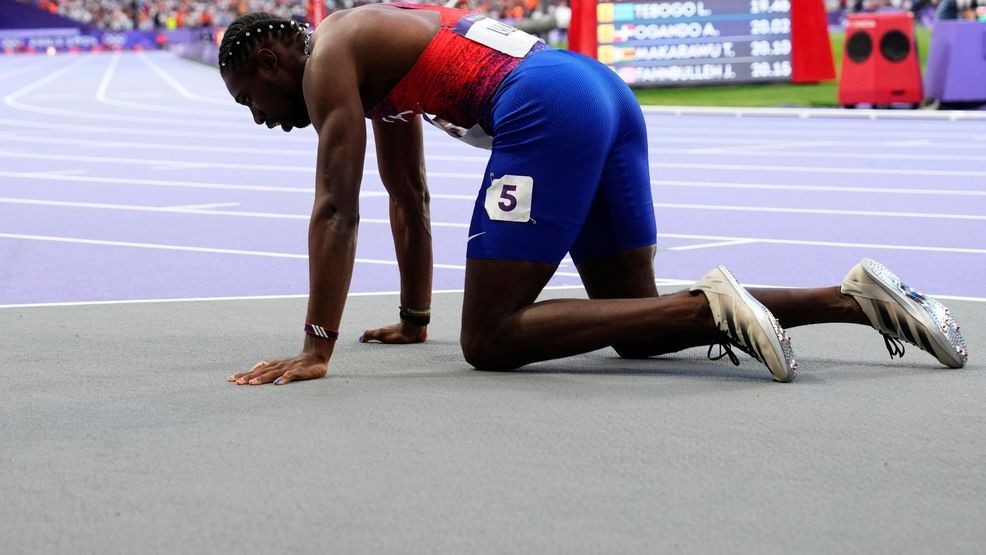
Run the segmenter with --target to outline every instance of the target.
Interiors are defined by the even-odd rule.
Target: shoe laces
[[[904,343],[898,339],[891,337],[889,334],[881,332],[884,338],[886,347],[890,355],[891,360],[896,357],[902,358],[905,352]]]
[[[719,336],[717,341],[709,345],[707,356],[710,360],[717,361],[726,357],[736,366],[740,366],[740,361],[737,355],[733,351],[732,347],[736,347],[759,362],[763,362],[757,353],[751,349],[744,346],[724,332],[719,331]],[[713,349],[719,347],[719,352],[713,356]]]

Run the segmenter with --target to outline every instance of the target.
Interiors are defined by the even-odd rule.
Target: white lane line
[[[227,106],[232,106],[232,99],[219,99],[212,97],[195,94],[191,92],[164,70],[150,59],[151,58],[142,52],[137,52],[136,55],[140,61],[144,63],[149,68],[160,78],[185,98],[197,102],[202,102]],[[217,74],[216,78],[219,78]]]
[[[654,207],[674,209],[748,212],[798,214],[879,217],[929,219],[963,220],[986,221],[986,215],[978,214],[962,214],[918,212],[867,211],[861,210],[811,209],[787,207],[770,207],[700,204],[672,203],[654,203]]]
[[[0,309],[23,308],[63,307],[88,306],[117,305],[160,303],[209,302],[222,301],[255,301],[278,300],[307,299],[309,294],[294,294],[292,295],[262,295],[240,296],[207,297],[173,298],[122,300],[58,302],[15,304],[0,305]],[[372,292],[349,292],[348,297],[399,296],[401,291],[376,291]],[[542,290],[584,290],[583,285],[565,285],[563,286],[546,286]],[[463,294],[463,289],[437,289],[432,291],[432,294]],[[663,284],[662,280],[657,280],[656,283]]]
[[[137,242],[89,239],[70,237],[27,234],[0,233],[0,239],[24,240],[46,242],[118,247],[214,254],[305,260],[309,260],[307,254],[220,248]],[[361,264],[393,266],[399,265],[396,260],[379,259],[356,257],[355,262]],[[465,264],[455,264],[433,263],[435,269],[465,270]],[[566,277],[579,277],[579,273],[571,272],[556,272],[555,275]]]
[[[37,71],[39,68],[39,66],[35,64],[28,64],[27,66],[12,69],[5,72],[0,73],[0,79],[5,79],[17,75]]]
[[[666,152],[672,150],[677,150],[682,153],[693,154],[719,154],[723,155],[738,154],[763,150],[767,150],[774,152],[782,149],[805,148],[815,148],[835,146],[845,146],[836,141],[790,141],[749,144],[748,140],[746,144],[739,144],[727,146],[684,149],[670,149],[650,148],[648,152]]]
[[[740,121],[736,126],[728,126],[729,120],[715,117],[715,123],[699,122],[688,125],[676,125],[665,119],[648,122],[648,128],[657,129],[666,136],[692,138],[706,138],[712,141],[722,138],[739,138],[746,137],[753,141],[762,140],[766,136],[774,140],[785,139],[810,141],[817,140],[849,141],[867,139],[874,141],[909,140],[956,141],[960,140],[977,141],[986,140],[986,133],[981,122],[971,122],[959,124],[948,131],[935,132],[942,126],[932,128],[922,127],[902,128],[898,125],[884,126],[869,124],[861,126],[848,126],[841,123],[836,127],[820,127],[816,125],[810,125],[795,127],[770,125],[774,122],[759,120]],[[965,132],[961,130],[977,130],[972,132]]]
[[[694,250],[710,248],[714,248],[739,245],[756,243],[758,241],[746,239],[737,239],[735,240],[728,240],[679,246],[671,247],[664,250],[677,251]]]
[[[821,152],[793,152],[780,148],[776,145],[769,145],[770,151],[766,152],[757,150],[751,147],[747,148],[739,147],[731,149],[694,149],[652,148],[648,150],[652,154],[697,155],[708,155],[756,157],[813,158],[866,160],[910,160],[933,161],[964,161],[979,162],[986,161],[986,156],[957,154],[926,154],[910,152],[896,153],[873,153],[842,151],[827,149]]]
[[[313,165],[316,154],[317,145],[313,142],[308,148],[300,149],[285,149],[271,148],[218,146],[213,144],[207,145],[195,145],[172,143],[155,143],[139,141],[111,141],[87,139],[75,139],[52,137],[37,137],[9,134],[0,134],[0,141],[10,141],[16,143],[64,144],[82,146],[92,148],[131,149],[152,150],[158,152],[164,150],[196,152],[215,152],[220,153],[300,156],[312,159]],[[489,155],[474,156],[456,155],[426,154],[427,161],[478,162],[488,162]],[[376,152],[372,149],[366,151],[366,158],[376,158]]]
[[[293,172],[314,174],[314,167],[304,166],[295,166],[284,164],[250,164],[215,162],[204,162],[158,159],[131,158],[127,157],[98,156],[78,155],[30,153],[10,153],[0,150],[0,157],[41,160],[51,160],[102,163],[121,165],[155,166],[165,168],[181,167],[191,169],[211,168],[226,169],[260,170],[286,172]]]
[[[227,301],[232,302],[306,299],[310,296],[306,294],[296,294],[294,295],[264,295],[208,297],[170,298],[118,300],[56,302],[13,304],[0,305],[0,309],[49,308],[117,305],[173,303],[202,302],[216,302]],[[986,297],[962,296],[936,294],[929,294],[937,299],[973,302],[986,302]],[[399,296],[401,291],[377,291],[373,292],[349,292],[348,297],[354,297]],[[669,279],[660,278],[655,280],[656,285],[685,285],[694,283],[694,280]],[[543,287],[543,291],[578,290],[584,291],[584,285],[572,285],[552,286]],[[783,289],[791,286],[756,284],[743,284],[744,287],[757,288]],[[464,294],[464,289],[445,289],[443,290],[433,290],[432,294]]]
[[[99,102],[106,105],[146,111],[161,112],[172,114],[181,114],[197,116],[234,117],[243,117],[235,115],[231,111],[224,113],[217,110],[199,110],[180,107],[173,107],[161,105],[152,105],[109,98],[106,93],[120,59],[121,53],[117,51],[112,57],[94,95],[95,99]]]
[[[152,171],[170,171],[183,170],[200,169],[210,167],[210,163],[185,163],[181,162],[168,165],[162,165],[148,166],[148,169]]]
[[[312,194],[315,187],[287,187],[231,184],[173,180],[160,180],[129,178],[120,178],[96,176],[88,176],[82,177],[63,174],[59,172],[13,172],[0,170],[0,177],[5,177],[46,181],[67,182],[96,183],[115,185],[142,185],[154,187],[203,189],[210,190],[228,190],[262,192],[297,193]]]
[[[850,216],[958,220],[986,221],[986,215],[976,214],[959,214],[908,212],[899,212],[789,208],[725,205],[666,203],[654,203],[655,208],[772,213]],[[46,200],[5,197],[0,197],[0,204],[12,204],[133,211],[166,212],[215,216],[246,217],[277,219],[308,219],[310,215],[247,211],[211,210],[178,210],[171,207],[162,207],[108,203]],[[361,222],[378,223],[375,219],[361,218]],[[454,225],[432,222],[432,226]],[[453,224],[459,226],[469,227],[467,224]]]
[[[710,181],[662,180],[651,180],[651,186],[666,186],[673,187],[754,190],[807,191],[850,193],[865,193],[905,195],[964,196],[986,196],[986,190],[944,189],[901,188],[897,187],[836,186],[832,185],[800,185],[726,182]]]
[[[206,211],[218,208],[227,208],[240,206],[240,202],[222,202],[218,203],[210,203],[187,205],[175,206],[167,207],[176,211]]]
[[[46,181],[52,181],[58,184],[69,182],[96,183],[114,185],[142,185],[154,187],[175,188],[186,188],[210,190],[224,190],[283,193],[313,195],[315,187],[296,187],[247,185],[183,181],[104,177],[94,176],[79,176],[75,174],[86,174],[86,170],[58,170],[46,172],[16,172],[0,171],[0,177]],[[431,193],[430,197],[434,199],[474,201],[476,195],[443,193]],[[359,198],[389,198],[389,194],[385,191],[378,191],[370,190],[364,187],[359,194]]]
[[[936,252],[956,254],[986,254],[986,248],[943,247],[933,246],[886,244],[878,243],[862,243],[831,241],[825,241],[790,239],[754,237],[744,237],[709,235],[669,233],[659,233],[657,237],[662,238],[684,239],[710,241],[742,241],[754,243],[824,247],[882,250],[899,250],[925,252]]]
[[[266,164],[227,163],[221,162],[202,162],[116,157],[54,154],[43,154],[31,152],[18,152],[7,148],[0,151],[0,158],[34,159],[102,163],[117,165],[134,165],[152,167],[162,169],[197,169],[210,168],[240,170],[246,170],[301,173],[315,175],[314,166],[301,166]],[[476,180],[481,179],[481,173],[473,172],[428,172],[428,178],[450,178]],[[364,168],[364,175],[379,175],[378,170],[370,168]]]
[[[6,204],[97,209],[126,211],[168,213],[188,215],[236,217],[245,217],[267,219],[281,219],[309,221],[310,215],[306,214],[294,214],[263,212],[219,210],[206,210],[107,203],[64,201],[0,197],[0,204]],[[440,222],[432,221],[431,227],[468,228],[470,224],[464,223]],[[391,225],[388,219],[368,218],[361,216],[360,223]],[[373,196],[382,196],[377,193]]]
[[[986,171],[976,170],[932,170],[877,168],[857,168],[731,164],[715,164],[704,162],[688,163],[650,162],[650,168],[696,169],[705,170],[728,170],[752,172],[825,173],[844,174],[913,175],[947,177],[965,177],[969,176],[986,177]],[[185,169],[213,168],[305,173],[314,174],[314,168],[309,166],[293,166],[285,164],[256,164],[190,161],[97,156],[31,153],[15,153],[0,151],[0,157],[14,157],[23,159],[56,160],[151,166]],[[428,160],[487,161],[487,157],[428,156]],[[476,178],[476,173],[436,172],[429,172],[428,176],[462,178]],[[368,169],[365,173],[377,173]],[[373,157],[368,151],[368,158]]]
[[[775,145],[781,148],[815,148],[822,146],[858,147],[857,151],[868,149],[893,149],[898,150],[910,148],[918,148],[924,151],[929,149],[954,151],[967,149],[981,150],[983,146],[974,141],[958,142],[932,141],[926,139],[904,140],[873,140],[865,141],[845,139],[824,141],[792,139],[779,143],[774,142],[766,143],[748,138],[735,138],[719,136],[692,136],[686,137],[674,134],[660,136],[650,135],[648,139],[648,144],[661,146],[670,144],[678,146],[686,144],[704,144],[710,153],[722,149],[729,151],[734,149],[751,148],[755,149]]]
[[[120,53],[116,52],[111,58],[96,90],[95,97],[98,101],[103,102],[106,100],[106,91],[107,91],[120,58]]]
[[[955,121],[960,120],[986,120],[986,114],[966,111],[932,110],[883,110],[867,109],[851,110],[840,108],[748,108],[714,107],[656,106],[643,106],[643,111],[647,114],[701,115],[743,117],[747,116],[764,117],[790,117],[803,119],[814,118],[829,118],[862,119]]]
[[[190,152],[209,152],[239,154],[258,154],[265,155],[302,156],[311,158],[313,165],[316,154],[317,143],[312,142],[308,148],[286,149],[259,147],[239,147],[223,146],[212,144],[202,145],[183,143],[160,143],[137,141],[111,141],[86,138],[78,139],[44,136],[29,136],[0,133],[0,141],[9,141],[15,143],[23,142],[45,144],[58,144],[80,146],[91,148],[110,148],[114,150],[127,149],[152,150],[158,152],[164,150]],[[163,110],[171,110],[169,107]]]
[[[121,98],[155,99],[160,99],[165,98],[169,95],[161,91],[123,91],[115,93],[115,96]]]
[[[4,104],[12,108],[29,111],[45,113],[45,109],[21,103],[18,99],[23,96],[39,89],[90,62],[91,58],[85,57],[46,75],[4,96],[3,100]]]
[[[6,105],[18,110],[35,113],[64,117],[88,119],[96,119],[102,121],[145,123],[164,125],[205,126],[210,125],[217,126],[229,126],[229,120],[209,120],[201,118],[183,120],[175,118],[160,118],[136,116],[107,112],[102,113],[50,108],[22,103],[19,98],[40,88],[74,70],[81,66],[89,63],[94,55],[89,55],[25,86],[5,96],[3,100]]]
[[[6,239],[106,246],[188,252],[214,254],[307,260],[307,254],[237,249],[202,247],[153,243],[89,239],[69,237],[26,234],[0,233],[0,238]],[[379,259],[363,258],[356,258],[357,263],[378,265],[397,266],[397,261]],[[436,263],[434,267],[442,269],[464,270],[465,265],[443,264]]]
[[[837,167],[792,165],[794,166],[742,164],[722,164],[703,162],[688,163],[666,162],[650,162],[649,167],[654,168],[716,170],[727,170],[751,172],[780,172],[800,174],[813,173],[858,174],[934,176],[940,177],[963,176],[986,177],[986,171],[974,170],[950,170],[878,168],[851,168]]]
[[[139,185],[172,188],[190,188],[212,190],[235,190],[260,192],[313,194],[313,187],[288,187],[234,184],[177,180],[163,180],[93,176],[80,177],[74,174],[86,173],[86,170],[75,170],[32,172],[13,172],[0,170],[0,177],[7,177],[47,181],[97,183],[116,185]],[[850,186],[765,184],[759,183],[740,183],[709,181],[665,180],[652,180],[650,185],[658,187],[702,188],[721,189],[835,192],[839,193],[921,195],[944,196],[986,196],[986,190],[938,189]],[[438,193],[432,192],[431,199],[475,201],[475,195]],[[480,174],[463,173],[450,175],[457,178],[480,180]],[[361,191],[361,198],[387,195],[382,193]],[[428,172],[429,177],[440,177],[447,174]],[[367,171],[372,176],[377,172]]]
[[[62,101],[67,100],[78,100],[84,97],[81,93],[35,93],[30,96],[35,100],[58,100]]]
[[[21,120],[0,118],[0,126],[7,126],[32,129],[41,129],[59,131],[79,132],[89,136],[93,134],[128,135],[147,136],[147,128],[137,127],[112,127],[97,125],[80,125],[72,124]],[[235,133],[224,133],[217,131],[200,132],[180,130],[154,129],[154,136],[159,137],[192,138],[199,138],[207,142],[214,142],[221,139],[271,142],[272,137],[258,127],[246,127],[245,132]],[[278,141],[305,144],[315,148],[317,138],[315,134],[307,135],[300,133],[295,133],[278,137]]]
[[[839,143],[814,142],[801,144],[775,143],[730,147],[688,149],[666,148],[652,148],[648,151],[653,155],[668,154],[679,154],[694,155],[715,154],[727,156],[735,154],[765,157],[788,157],[901,160],[960,161],[986,161],[986,156],[972,155],[902,153],[884,153],[836,152],[828,150],[824,152],[780,152],[780,150]],[[306,143],[307,148],[286,149],[269,147],[239,147],[210,144],[194,145],[179,143],[160,143],[141,141],[116,141],[51,137],[34,137],[10,134],[0,134],[0,139],[15,142],[31,142],[45,144],[62,144],[94,147],[183,151],[277,155],[313,157],[315,153],[315,143]],[[488,155],[453,155],[427,154],[426,159],[430,161],[483,162],[488,161]],[[100,97],[97,90],[97,97],[101,102],[125,107],[161,111],[172,113],[181,109],[159,106],[150,106],[134,103]],[[366,153],[367,158],[375,158],[376,152],[370,148]],[[760,148],[770,152],[759,152]]]
[[[986,249],[957,247],[946,247],[827,241],[820,241],[755,237],[660,233],[657,237],[733,243],[731,244],[752,243],[785,244],[795,245],[868,249],[900,250],[973,254],[986,254]],[[176,209],[169,207],[158,207],[63,201],[44,201],[32,199],[16,199],[0,198],[0,203],[105,209],[131,211],[174,213],[188,215],[243,217],[300,220],[306,221],[310,219],[310,215],[237,211]],[[448,228],[469,229],[469,223],[431,221],[432,228]],[[389,219],[361,217],[360,222],[368,224],[390,225]],[[380,197],[386,193],[377,193]],[[687,250],[681,248],[673,250]]]
[[[0,172],[0,176],[7,173],[16,174],[16,176],[30,179],[49,180],[62,180],[67,178],[86,174],[88,170],[82,169],[68,169],[64,170],[55,170],[32,172],[25,172],[21,173],[15,172]]]
[[[947,177],[956,176],[986,177],[986,171],[978,170],[938,170],[875,168],[853,168],[806,166],[753,165],[743,164],[714,164],[705,162],[687,163],[659,162],[650,162],[650,168],[698,169],[705,170],[728,170],[754,172],[768,171],[773,172],[853,174],[899,175],[913,175]],[[305,173],[314,174],[314,168],[307,166],[294,166],[283,164],[254,164],[151,159],[99,156],[32,153],[13,153],[0,151],[0,157],[14,157],[24,159],[55,160],[134,165],[157,166],[164,168],[184,168],[188,169],[213,168]],[[486,157],[440,156],[428,156],[428,160],[455,161],[487,161]],[[428,174],[434,176],[465,177],[473,178],[477,174],[469,173],[434,172]],[[370,169],[366,173],[375,173]],[[368,151],[368,158],[373,157]]]

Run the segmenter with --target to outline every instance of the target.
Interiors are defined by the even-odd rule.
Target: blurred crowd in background
[[[300,21],[307,20],[307,0],[222,0],[208,1],[186,0],[21,0],[28,3],[36,4],[47,10],[102,29],[117,31],[170,29],[211,26],[225,27],[238,16],[250,12],[261,11]],[[531,18],[551,16],[557,19],[557,27],[563,30],[568,28],[572,13],[567,0],[419,0],[419,3],[439,4],[476,11],[499,19],[516,21]],[[825,0],[829,11],[844,11],[848,12],[873,11],[890,7],[918,11],[926,9],[934,10],[940,4],[976,7],[977,0]],[[326,0],[327,12],[376,2],[372,0]],[[986,5],[986,0],[979,0],[980,4]]]
[[[22,0],[78,21],[104,29],[116,31],[169,29],[210,26],[225,27],[240,15],[251,12],[265,12],[289,19],[304,21],[307,16],[307,0],[218,0],[214,1],[172,0]],[[566,28],[571,13],[567,0],[451,0],[447,2],[434,0],[418,0],[417,3],[438,4],[480,12],[499,19],[525,19],[537,14],[553,14],[561,7],[558,19],[563,21]],[[327,12],[377,2],[365,0],[327,0]]]

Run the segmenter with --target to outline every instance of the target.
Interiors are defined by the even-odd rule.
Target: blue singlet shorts
[[[614,72],[594,59],[569,51],[551,50],[529,56],[503,80],[494,98],[491,117],[493,148],[471,221],[467,251],[468,258],[521,260],[558,264],[568,252],[576,263],[656,243],[656,229],[649,175],[647,137],[643,115],[634,94]]]

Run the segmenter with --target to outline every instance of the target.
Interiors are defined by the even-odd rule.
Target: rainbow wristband
[[[401,306],[399,309],[400,319],[404,322],[418,326],[426,326],[430,323],[431,309],[414,309]]]
[[[327,330],[326,328],[310,323],[306,323],[303,330],[309,335],[310,335],[326,339],[336,340],[338,337],[338,332],[333,330]]]

